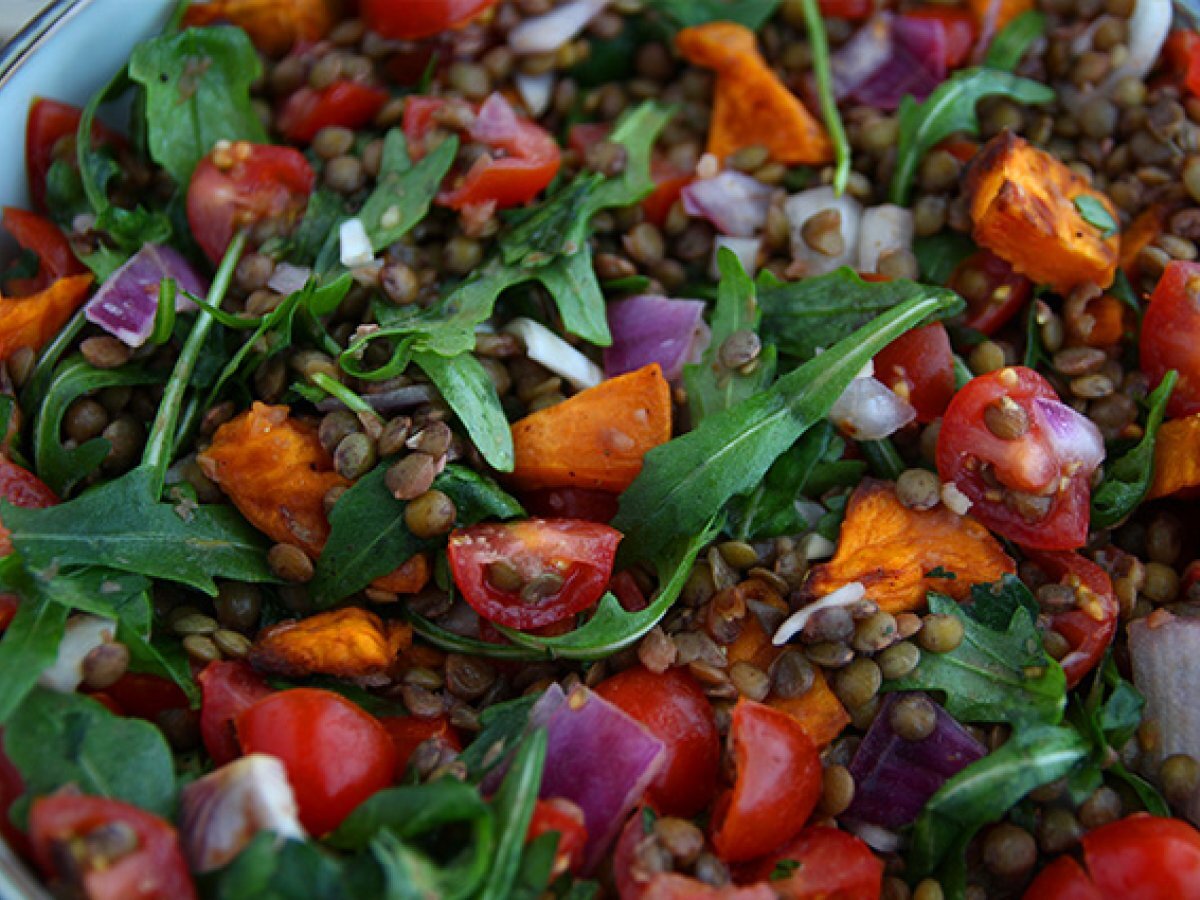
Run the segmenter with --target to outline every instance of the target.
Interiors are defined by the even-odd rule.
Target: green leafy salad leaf
[[[947,229],[933,235],[916,237],[913,243],[913,252],[917,259],[921,279],[925,284],[946,285],[958,265],[978,249],[969,236],[957,231]]]
[[[1037,10],[1028,10],[1011,20],[994,38],[988,48],[985,58],[984,65],[989,69],[1006,72],[1014,71],[1022,58],[1036,40],[1044,35],[1047,27],[1045,14]]]
[[[519,875],[525,842],[541,784],[548,743],[547,731],[540,727],[525,737],[518,749],[493,802],[497,823],[498,838],[497,847],[479,900],[507,900]]]
[[[1119,227],[1112,215],[1100,200],[1088,194],[1082,194],[1074,199],[1074,204],[1084,221],[1096,228],[1100,231],[1102,238],[1107,238],[1116,233]]]
[[[809,39],[813,70],[822,117],[834,149],[835,161],[832,185],[836,195],[840,196],[845,190],[851,168],[852,152],[841,118],[834,87],[828,36],[818,0],[801,0],[801,7]]]
[[[511,472],[514,465],[514,451],[510,426],[503,410],[493,381],[477,358],[469,353],[450,358],[426,351],[416,351],[412,359],[426,374],[463,425],[472,441],[489,465],[501,472]]]
[[[386,136],[376,186],[358,213],[375,252],[380,252],[404,236],[426,216],[444,178],[454,161],[458,150],[458,139],[453,136],[446,139],[414,165],[409,158],[402,130],[393,128]]]
[[[681,29],[716,21],[732,21],[756,31],[769,21],[783,0],[649,0],[647,7],[664,15],[672,24]]]
[[[6,674],[0,681],[0,724],[5,723],[34,688],[42,672],[54,664],[70,610],[34,588],[14,557],[10,556],[4,562],[4,584],[9,590],[20,589],[21,603],[0,640],[0,671]]]

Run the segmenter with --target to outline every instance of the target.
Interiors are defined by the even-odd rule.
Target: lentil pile
[[[101,899],[189,897],[704,898],[1200,898],[1200,735],[1189,698],[1200,681],[1200,548],[1192,528],[1200,466],[1200,32],[1166,0],[1022,0],[868,4],[850,0],[359,0],[218,0],[187,5],[83,111],[47,98],[31,108],[26,145],[32,211],[6,207],[2,224],[23,249],[0,278],[2,560],[0,578],[0,835],[58,894]],[[132,96],[131,125],[121,132],[95,117]]]

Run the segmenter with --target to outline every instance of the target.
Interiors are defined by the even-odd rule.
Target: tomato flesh
[[[81,874],[82,889],[88,900],[192,900],[196,893],[174,829],[162,819],[128,804],[110,799],[66,793],[37,798],[30,808],[30,828],[34,857],[42,871],[52,880],[68,877],[69,873],[58,871],[56,867],[61,851],[55,851],[65,843],[86,848],[88,835],[105,826],[118,823],[128,826],[136,836],[136,847],[127,854],[110,859],[86,857],[75,865]]]
[[[1172,368],[1178,372],[1179,379],[1168,401],[1167,412],[1170,417],[1184,417],[1200,411],[1200,355],[1195,351],[1200,338],[1200,263],[1173,261],[1166,268],[1152,294],[1143,319],[1140,342],[1140,357],[1142,369],[1155,387]]]
[[[242,752],[235,729],[235,721],[241,713],[273,692],[260,675],[247,663],[237,660],[211,662],[196,676],[202,691],[201,720],[201,736],[206,749],[217,765],[222,765],[239,757]]]
[[[927,424],[942,415],[954,395],[955,389],[953,354],[946,329],[939,321],[906,333],[886,347],[874,359],[875,377],[912,405],[917,413],[917,421]]]
[[[65,276],[81,274],[86,271],[75,255],[67,239],[57,225],[42,216],[23,210],[7,206],[3,212],[3,226],[24,250],[32,251],[38,257],[39,265],[37,274],[32,278],[10,280],[7,286],[9,295],[19,297],[32,296],[46,289],[55,281]]]
[[[0,838],[21,855],[29,856],[30,848],[27,836],[13,824],[10,818],[10,810],[13,803],[25,793],[25,787],[22,775],[3,750],[4,731],[0,728]]]
[[[315,179],[314,172],[302,154],[294,148],[238,142],[220,144],[197,165],[189,184],[186,203],[188,223],[198,244],[213,264],[219,262],[236,232],[270,220],[274,228],[290,228],[304,213]]]
[[[336,828],[349,813],[370,796],[392,784],[396,766],[396,748],[383,725],[359,707],[334,692],[310,688],[297,688],[273,693],[241,712],[235,719],[236,735],[245,754],[260,752],[278,757],[283,763],[296,798],[301,824],[313,835],[320,836]]]
[[[403,779],[412,755],[419,745],[430,739],[435,739],[442,745],[456,751],[462,750],[462,742],[458,729],[451,725],[447,717],[443,716],[425,718],[410,716],[383,717],[379,720],[393,742],[396,752],[395,782],[399,782]]]
[[[882,890],[883,861],[859,838],[835,828],[816,826],[804,829],[786,845],[763,859],[746,865],[739,873],[739,880],[769,882],[783,900],[807,900],[814,897],[829,897],[841,900],[878,900]],[[790,871],[785,877],[779,877],[780,871]],[[781,864],[787,865],[787,870],[779,868]]]
[[[49,171],[56,159],[63,158],[74,168],[73,148],[83,112],[77,107],[50,99],[38,98],[31,107],[26,128],[26,165],[29,188],[35,210],[46,211],[46,182]],[[93,121],[92,140],[98,146],[122,147],[124,139],[97,121]]]
[[[454,531],[449,538],[447,554],[455,583],[469,605],[484,619],[513,629],[530,630],[562,621],[592,606],[602,595],[610,577],[621,533],[605,525],[569,519],[531,519],[508,523],[486,523]]]
[[[664,746],[664,758],[658,773],[646,792],[646,801],[662,814],[690,817],[707,807],[715,794],[720,762],[720,740],[712,707],[696,681],[684,669],[672,668],[659,675],[637,665],[599,683],[594,691],[646,727]]]
[[[1060,662],[1066,675],[1068,688],[1072,688],[1100,662],[1116,634],[1119,606],[1110,577],[1099,565],[1075,553],[1045,552],[1029,554],[1031,560],[1051,578],[1077,591],[1081,597],[1077,608],[1052,614],[1049,627],[1067,639],[1070,651]]]
[[[414,3],[409,0],[361,0],[360,5],[361,14],[369,29],[386,38],[401,40],[415,40],[433,36],[465,24],[494,6],[497,0],[424,0]]]
[[[974,15],[966,9],[930,5],[917,7],[902,14],[904,18],[936,21],[942,23],[945,40],[944,63],[947,69],[951,70],[961,67],[967,60],[976,41],[976,21]]]
[[[1032,281],[1014,272],[1009,263],[987,250],[980,250],[970,256],[957,266],[948,281],[948,286],[962,296],[968,304],[964,320],[966,326],[988,335],[994,334],[1030,301],[1033,288]]]
[[[121,714],[154,722],[164,712],[188,708],[189,702],[182,689],[172,681],[162,677],[146,673],[127,672],[117,682],[105,689],[109,701],[117,706]],[[93,697],[103,702],[98,694]]]
[[[279,114],[279,129],[289,141],[306,144],[312,141],[318,132],[326,127],[360,128],[371,122],[390,97],[387,90],[353,81],[343,80],[318,90],[306,86],[301,88],[288,97]]]
[[[578,873],[582,868],[587,840],[587,831],[583,811],[577,804],[562,798],[537,799],[527,832],[526,843],[532,842],[545,833],[556,833],[558,837],[553,876],[569,871]]]
[[[731,731],[737,774],[733,788],[719,797],[713,812],[710,828],[711,840],[719,856],[729,863],[749,861],[770,852],[795,837],[810,816],[820,798],[822,786],[822,769],[817,749],[798,722],[789,715],[743,697],[734,708]]]
[[[1163,48],[1163,55],[1167,68],[1175,79],[1192,95],[1200,96],[1200,34],[1193,31],[1177,30],[1170,33]]]

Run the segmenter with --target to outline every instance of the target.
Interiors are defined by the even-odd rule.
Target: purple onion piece
[[[924,740],[912,741],[900,737],[891,727],[891,711],[905,694],[887,694],[849,767],[856,786],[854,800],[845,815],[847,819],[891,829],[899,828],[914,821],[930,797],[951,777],[971,763],[986,755],[986,748],[938,704],[934,703],[937,718],[933,732]]]
[[[659,296],[640,295],[609,304],[607,313],[613,344],[603,352],[605,375],[610,378],[657,362],[662,368],[664,377],[669,381],[677,379],[693,351],[698,332],[703,324],[702,317],[705,306],[704,301],[671,299]]]
[[[752,237],[764,227],[773,191],[771,187],[746,174],[727,170],[712,178],[695,180],[684,187],[681,194],[685,210],[689,215],[705,218],[723,234],[738,237]]]
[[[548,745],[540,796],[544,798],[561,797],[576,803],[584,813],[588,836],[583,873],[588,874],[599,863],[656,774],[662,758],[663,744],[626,713],[581,685],[567,696],[558,685],[552,685],[531,709],[530,726],[547,728]]]
[[[171,247],[147,244],[108,278],[85,307],[85,317],[129,346],[141,347],[153,331],[161,282],[169,278],[175,279],[178,290],[175,307],[177,312],[194,309],[195,305],[184,293],[201,296],[207,293],[208,283],[196,272],[185,258]]]
[[[831,56],[830,65],[835,96],[839,101],[848,97],[886,64],[892,53],[892,13],[883,12],[872,17]]]
[[[1039,397],[1033,400],[1034,413],[1059,456],[1060,460],[1078,463],[1085,474],[1093,472],[1105,458],[1105,447],[1102,435],[1096,425],[1088,418],[1060,401]]]
[[[945,53],[946,43],[945,27],[940,21],[896,16],[884,13],[871,18],[833,57],[832,64],[836,92],[840,98],[850,97],[861,103],[886,111],[897,109],[903,96],[910,95],[919,101],[924,100],[946,77]]]

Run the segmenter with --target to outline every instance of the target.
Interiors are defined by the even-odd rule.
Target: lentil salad
[[[1189,7],[1156,0],[970,0],[962,4],[877,4],[848,0],[358,0],[218,0],[187,4],[83,110],[39,99],[26,126],[32,211],[5,209],[2,224],[24,249],[0,280],[3,557],[0,561],[0,833],[61,894],[91,897],[854,898],[1200,896],[1200,740],[1188,693],[1197,678],[1197,546],[1188,526],[1200,477],[1196,208],[1200,201],[1200,44]],[[132,95],[129,128],[102,125],[96,112]]]

